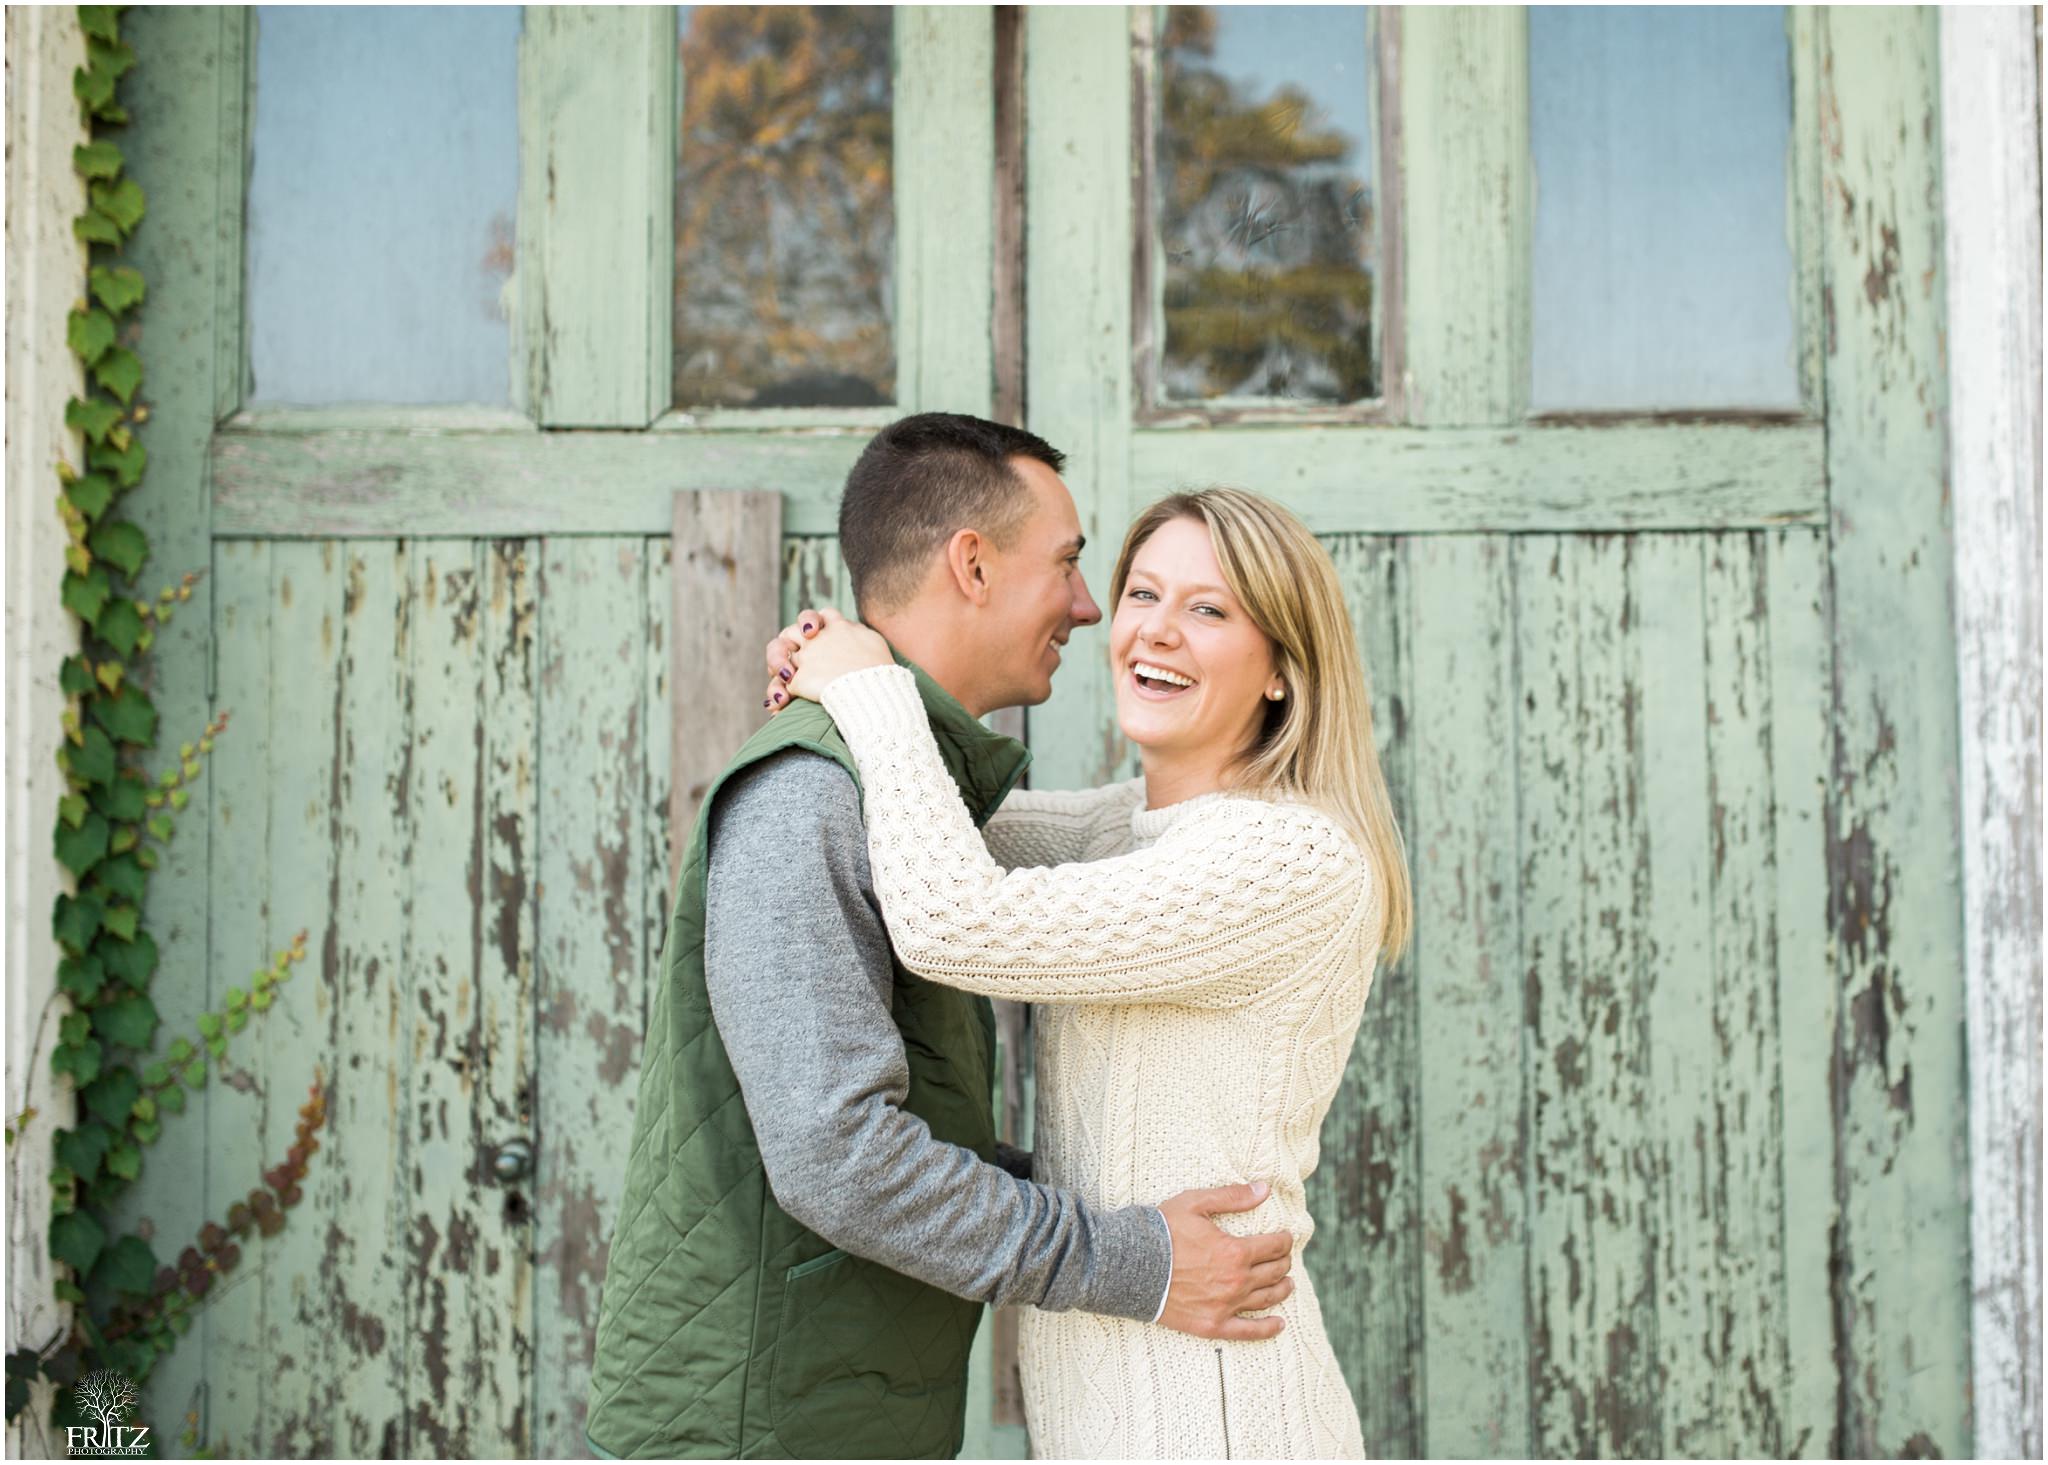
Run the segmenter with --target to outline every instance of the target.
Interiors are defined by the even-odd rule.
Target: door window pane
[[[1158,32],[1153,202],[1161,289],[1156,397],[1159,401],[1248,400],[1341,403],[1378,396],[1380,372],[1376,307],[1377,251],[1373,118],[1375,65],[1368,7],[1173,6],[1162,10]]]
[[[892,17],[888,7],[679,6],[682,107],[676,186],[673,399],[678,406],[782,407],[884,405],[895,395]]]
[[[253,160],[247,203],[249,344],[255,404],[327,405],[345,403],[510,405],[510,317],[504,293],[512,272],[518,168],[517,89],[520,7],[261,7],[257,15]]]
[[[1539,409],[1797,408],[1794,277],[1786,203],[1791,111],[1789,48],[1783,7],[1532,7],[1529,12],[1531,136],[1535,178],[1532,405]]]

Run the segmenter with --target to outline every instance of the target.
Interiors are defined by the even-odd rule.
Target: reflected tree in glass
[[[673,400],[680,406],[886,405],[894,395],[892,128],[892,15],[886,7],[692,6],[680,11],[683,105],[676,190]]]
[[[1372,268],[1375,222],[1366,113],[1369,66],[1362,9],[1289,7],[1293,44],[1219,60],[1219,7],[1167,7],[1159,52],[1156,199],[1163,277],[1163,341],[1158,375],[1161,400],[1274,399],[1337,403],[1374,397],[1379,391]],[[1334,73],[1339,97],[1326,77],[1316,97],[1282,67]],[[1355,36],[1355,54],[1333,66],[1313,54]],[[1360,116],[1352,129],[1330,125],[1332,102]],[[1279,7],[1248,25],[1273,25]]]

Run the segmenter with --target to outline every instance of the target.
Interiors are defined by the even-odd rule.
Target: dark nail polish
[[[779,704],[785,700],[785,694],[779,691],[774,694],[773,701]]]
[[[769,699],[764,699],[762,706],[767,709],[771,704]]]
[[[806,633],[810,633],[813,629],[812,623],[806,622],[802,624],[802,630]]]
[[[791,680],[791,670],[787,667],[783,667],[778,673],[779,676],[785,683]]]

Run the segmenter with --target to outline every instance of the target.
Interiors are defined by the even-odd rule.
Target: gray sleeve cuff
[[[1170,1291],[1171,1279],[1172,1249],[1171,1232],[1162,1211],[1154,1210],[1159,1217],[1160,1229],[1165,1233],[1167,1240],[1167,1265],[1168,1281],[1161,1291],[1158,1307],[1151,1320],[1156,1325],[1163,1314]]]

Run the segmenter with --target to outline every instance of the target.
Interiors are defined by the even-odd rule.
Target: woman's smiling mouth
[[[1195,685],[1191,678],[1156,664],[1141,660],[1133,663],[1133,681],[1138,690],[1148,697],[1167,699],[1178,695]]]

